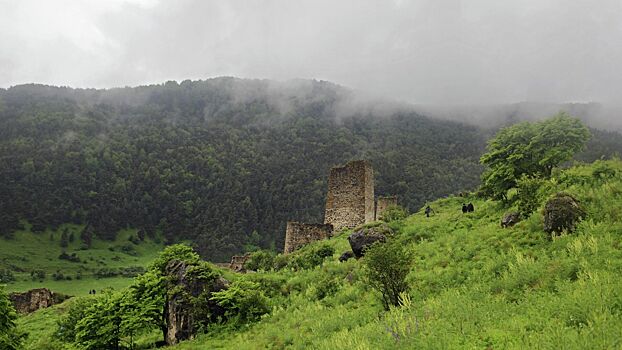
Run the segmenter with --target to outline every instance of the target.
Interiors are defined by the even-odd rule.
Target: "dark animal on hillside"
[[[468,209],[466,205],[464,203],[462,206],[462,212],[465,213],[469,210]]]
[[[468,211],[469,212],[473,212],[474,210],[474,205],[471,203],[469,203],[467,207]]]
[[[351,258],[355,257],[354,253],[351,251],[346,251],[339,257],[339,261],[342,262],[344,262],[350,259]]]
[[[429,217],[431,213],[434,213],[435,214],[434,210],[428,205],[425,209],[426,218],[427,217]]]

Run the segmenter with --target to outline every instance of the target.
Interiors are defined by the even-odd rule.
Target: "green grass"
[[[502,229],[499,221],[505,212],[515,209],[497,202],[475,198],[450,197],[431,203],[437,215],[427,218],[421,211],[402,221],[389,223],[398,233],[395,238],[414,253],[415,260],[407,279],[411,290],[401,306],[385,312],[375,291],[363,280],[362,259],[338,263],[338,256],[348,248],[347,231],[319,244],[329,244],[335,248],[335,255],[316,268],[299,271],[284,270],[233,276],[229,274],[227,278],[246,278],[260,283],[270,299],[272,311],[257,322],[233,328],[229,325],[215,325],[194,340],[183,342],[172,349],[622,349],[622,178],[622,162],[614,160],[575,167],[556,174],[549,184],[548,195],[561,191],[570,192],[585,205],[588,215],[573,233],[552,237],[542,231],[542,216],[539,210],[512,228]],[[63,305],[20,318],[20,326],[33,328],[35,337],[53,332],[50,322],[62,309]],[[143,347],[150,347],[159,337],[152,332],[139,339]],[[464,214],[460,210],[463,202],[474,202],[476,212]],[[615,173],[607,178],[596,176],[596,170],[605,167]],[[313,246],[302,248],[301,253]]]
[[[94,239],[91,249],[82,250],[79,235],[82,225],[62,225],[57,231],[48,230],[42,233],[33,233],[28,230],[19,231],[15,233],[11,239],[0,238],[0,269],[9,269],[13,271],[17,281],[7,284],[6,291],[23,291],[35,288],[48,288],[54,291],[72,295],[87,295],[90,289],[100,290],[106,287],[121,288],[125,287],[131,283],[132,278],[117,277],[97,279],[93,274],[101,268],[121,268],[131,266],[146,266],[164,246],[147,239],[138,245],[134,245],[127,240],[129,236],[135,234],[135,230],[122,230],[115,241],[106,241]],[[60,248],[60,240],[61,232],[65,229],[74,233],[75,239],[67,248]],[[64,251],[68,254],[75,254],[80,258],[81,262],[73,262],[59,259],[59,255]],[[43,270],[46,274],[46,278],[42,280],[33,280],[30,274],[31,270]],[[59,270],[65,276],[69,276],[71,280],[54,280],[52,275]],[[124,245],[134,249],[129,254],[121,249]],[[81,279],[77,279],[78,274],[82,275]]]
[[[75,349],[69,344],[64,344],[54,339],[54,334],[57,328],[57,322],[63,313],[72,301],[71,299],[63,303],[49,308],[38,310],[37,312],[27,315],[22,315],[18,321],[18,326],[22,329],[27,330],[28,336],[24,345],[25,349]]]
[[[195,340],[182,343],[175,349],[310,349],[567,349],[622,349],[622,179],[622,161],[609,161],[568,169],[551,181],[551,194],[561,190],[573,193],[587,208],[589,217],[581,223],[574,233],[552,238],[542,231],[542,215],[538,212],[512,228],[501,229],[500,220],[504,213],[515,208],[505,207],[502,203],[474,198],[451,197],[431,203],[437,214],[427,219],[422,212],[416,213],[400,223],[391,223],[401,231],[397,239],[414,252],[415,262],[408,278],[411,290],[403,306],[384,313],[375,294],[361,279],[360,261],[337,262],[335,257],[317,269],[296,273],[288,271],[267,273],[265,278],[283,276],[289,294],[279,301],[273,312],[259,322],[237,330],[213,330]],[[315,292],[329,275],[338,286],[335,293],[319,301]],[[599,165],[615,169],[617,176],[604,180],[595,178],[594,171]],[[328,241],[339,253],[347,246],[346,233]],[[475,213],[462,214],[461,203],[474,202]]]

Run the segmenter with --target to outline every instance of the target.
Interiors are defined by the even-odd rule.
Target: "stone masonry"
[[[333,225],[329,224],[311,224],[292,221],[287,222],[284,252],[286,254],[290,253],[309,243],[314,241],[326,239],[332,236],[333,230]]]
[[[398,204],[397,200],[397,196],[381,196],[377,198],[376,208],[375,219],[377,220],[381,220],[383,212],[389,207],[391,206],[395,206]]]
[[[328,182],[328,192],[326,202],[324,224],[332,224],[335,230],[340,230],[344,228],[352,228],[368,222],[374,221],[375,217],[374,188],[374,184],[373,169],[369,161],[363,160],[349,162],[344,166],[331,168]]]

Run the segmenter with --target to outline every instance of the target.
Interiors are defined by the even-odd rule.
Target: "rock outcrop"
[[[585,217],[585,212],[584,210],[576,198],[566,193],[557,193],[555,196],[548,200],[545,206],[543,214],[544,218],[544,232],[551,233],[555,232],[560,233],[565,230],[569,232],[574,231],[576,225],[581,219]]]
[[[357,259],[363,256],[366,249],[376,242],[385,242],[388,236],[393,235],[393,230],[385,224],[381,224],[373,227],[364,227],[351,234],[348,238],[352,251]]]
[[[231,262],[228,266],[228,268],[236,272],[242,272],[240,273],[246,272],[244,265],[246,262],[250,257],[250,253],[240,256],[232,256]]]
[[[510,212],[506,214],[505,214],[503,218],[501,220],[501,226],[504,228],[510,227],[515,225],[516,223],[520,222],[520,214],[517,212]]]
[[[62,294],[55,293],[46,288],[36,288],[38,289],[33,289],[26,292],[18,293],[11,293],[9,297],[16,311],[23,314],[30,313],[42,308],[46,308],[60,303],[70,297]]]
[[[201,295],[206,296],[202,299],[207,301],[207,305],[210,317],[215,318],[224,316],[224,310],[214,302],[209,300],[209,294],[228,288],[228,281],[219,276],[208,277],[195,265],[189,265],[184,262],[176,260],[171,260],[166,267],[166,273],[168,277],[167,295],[167,299],[165,307],[165,318],[167,327],[165,337],[166,344],[171,345],[176,344],[183,340],[192,339],[196,333],[198,324],[195,318],[197,314],[193,300]]]

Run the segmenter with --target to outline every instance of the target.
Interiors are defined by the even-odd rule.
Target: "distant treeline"
[[[190,238],[204,257],[217,261],[254,246],[282,248],[286,220],[318,221],[322,219],[327,175],[331,166],[362,158],[371,160],[376,172],[376,194],[397,194],[402,205],[413,211],[436,197],[478,187],[481,170],[478,160],[490,131],[454,122],[432,120],[401,108],[379,114],[374,109],[347,103],[351,92],[330,83],[311,81],[288,83],[220,78],[203,81],[170,82],[154,86],[105,90],[59,88],[36,85],[23,85],[0,91],[0,228],[4,235],[18,228],[21,220],[28,220],[36,232],[68,222],[88,224],[87,237],[91,232],[104,239],[113,239],[120,228],[131,227],[140,229],[142,234],[153,236],[159,231],[169,243]],[[582,158],[589,160],[622,151],[622,139],[618,133],[595,133],[595,138]]]

